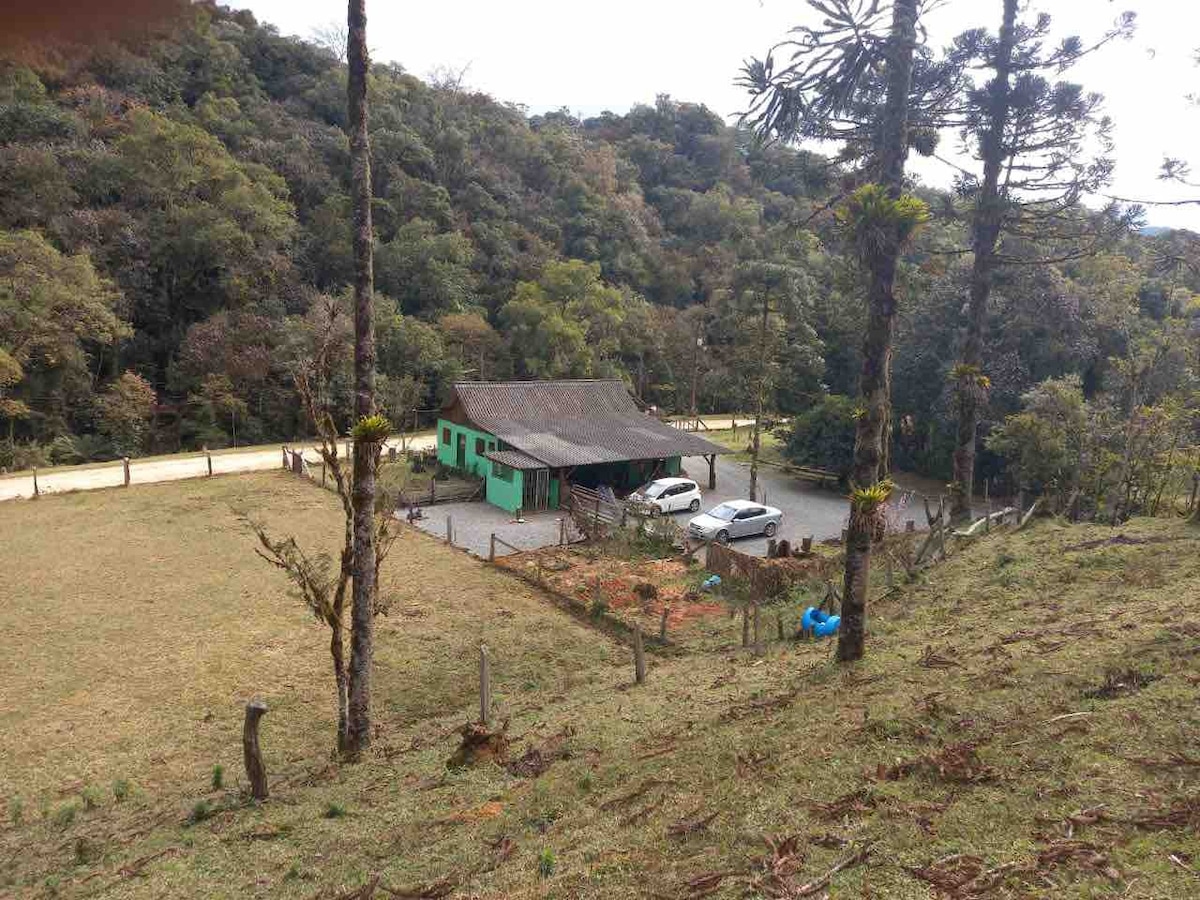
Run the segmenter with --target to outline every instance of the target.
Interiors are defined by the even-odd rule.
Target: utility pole
[[[695,431],[699,431],[699,426],[697,400],[697,394],[699,363],[700,350],[703,348],[704,343],[703,338],[700,333],[701,326],[698,322],[695,340],[693,360],[693,368],[691,390],[690,411],[694,424]]]

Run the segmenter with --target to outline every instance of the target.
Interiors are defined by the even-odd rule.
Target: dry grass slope
[[[322,635],[287,598],[284,585],[249,554],[249,540],[228,507],[239,504],[312,539],[337,520],[326,496],[278,475],[43,501],[0,523],[8,583],[20,586],[17,608],[0,608],[3,677],[22,691],[5,701],[4,794],[25,799],[22,824],[2,826],[0,887],[26,895],[347,897],[377,879],[377,896],[570,897],[931,897],[1187,897],[1200,887],[1200,534],[1177,522],[1139,521],[1118,530],[1045,524],[983,540],[873,610],[871,656],[854,670],[834,665],[828,643],[775,643],[764,662],[742,654],[735,622],[715,648],[652,660],[648,685],[633,689],[627,652],[560,613],[516,581],[421,536],[406,537],[387,574],[394,605],[381,633],[378,697],[382,734],[369,761],[339,770],[325,759],[331,731]],[[486,633],[517,756],[532,747],[522,766],[445,770],[474,700],[472,651]],[[273,703],[264,736],[274,783],[272,801],[254,808],[207,784],[213,762],[238,772],[236,725],[241,701],[255,693]],[[87,810],[80,792],[120,776],[137,782],[137,795],[119,803],[107,791]],[[145,553],[101,562],[128,535]],[[46,739],[57,746],[50,766],[36,756]],[[36,634],[52,648],[45,662],[31,643]]]

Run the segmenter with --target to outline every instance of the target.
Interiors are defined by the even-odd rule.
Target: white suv
[[[629,502],[648,507],[652,515],[682,511],[698,512],[701,505],[701,493],[697,483],[687,478],[670,477],[654,480],[629,496]]]

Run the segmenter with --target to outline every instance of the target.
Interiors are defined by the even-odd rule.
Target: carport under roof
[[[692,433],[681,431],[639,410],[622,382],[615,380],[572,380],[568,381],[474,382],[455,383],[453,398],[446,408],[447,417],[472,423],[481,430],[489,432],[525,456],[553,469],[637,460],[662,459],[678,456],[709,456],[729,452],[726,448]],[[530,468],[495,458],[500,451],[486,455],[514,468]]]

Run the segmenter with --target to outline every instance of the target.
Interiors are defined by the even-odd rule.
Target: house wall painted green
[[[437,434],[438,439],[437,450],[438,461],[444,466],[465,471],[479,477],[489,477],[492,462],[483,457],[484,452],[497,449],[497,440],[493,435],[439,418]],[[464,440],[463,465],[459,464],[458,446],[460,435]]]
[[[486,482],[486,498],[488,502],[510,512],[514,512],[522,507],[523,495],[523,471],[490,463],[492,467],[488,474]]]
[[[493,434],[440,418],[437,424],[437,459],[445,467],[466,472],[486,480],[486,501],[510,512],[523,508],[524,472],[497,465],[483,456],[486,451],[499,449],[502,445]],[[681,458],[676,456],[660,461],[648,460],[619,462],[580,467],[574,470],[581,483],[612,484],[621,487],[637,487],[657,475],[678,475],[681,470]],[[549,482],[548,507],[557,508],[563,491],[559,471],[553,470]],[[460,465],[459,447],[460,437],[463,445],[462,460]]]

